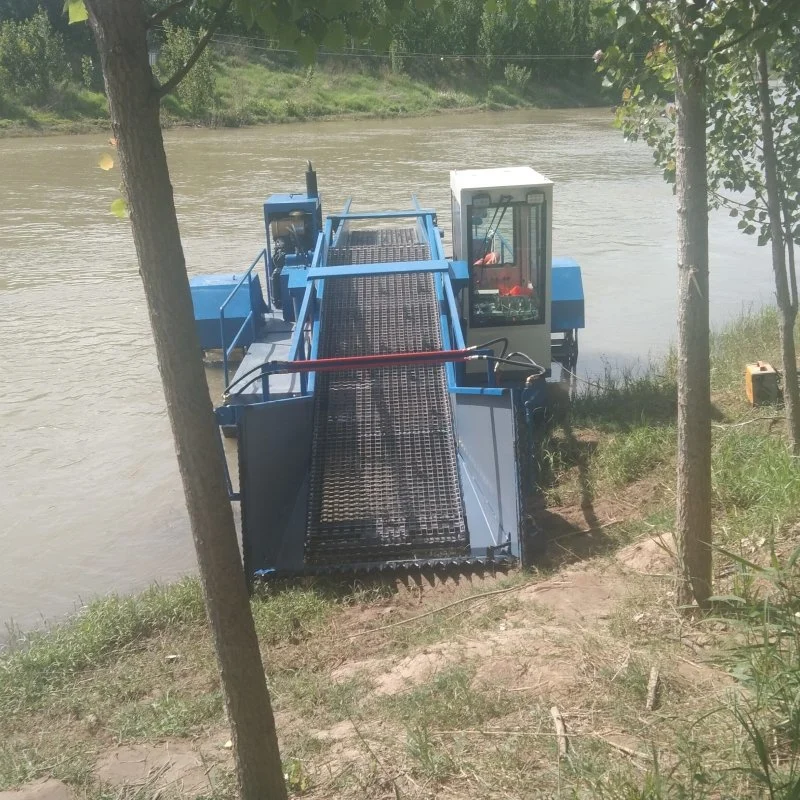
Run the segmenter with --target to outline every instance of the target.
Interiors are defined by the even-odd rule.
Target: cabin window
[[[544,195],[540,193],[528,193],[528,202],[513,202],[502,197],[498,204],[470,205],[467,211],[470,223],[469,249],[470,279],[469,295],[471,327],[495,327],[528,324],[540,324],[545,322],[545,257],[546,249],[544,239],[546,206]]]

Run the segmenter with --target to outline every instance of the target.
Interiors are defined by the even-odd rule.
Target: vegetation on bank
[[[454,109],[497,109],[532,106],[584,106],[607,102],[589,53],[608,40],[609,32],[595,24],[589,1],[548,0],[535,12],[522,0],[504,9],[487,9],[481,0],[458,0],[447,15],[425,10],[392,25],[390,46],[381,53],[360,49],[356,37],[337,55],[320,53],[314,66],[306,66],[301,58],[239,28],[233,19],[216,34],[212,43],[164,105],[164,124],[232,126],[343,116],[419,115]],[[65,25],[61,4],[46,0],[17,4],[0,1],[0,134],[84,131],[106,127],[108,118],[99,63],[93,42]],[[203,17],[186,11],[154,32],[152,45],[158,78],[165,80],[191,55],[203,26]],[[368,13],[376,25],[388,14],[380,2],[375,2]]]
[[[337,117],[373,117],[418,116],[457,110],[498,110],[532,107],[575,107],[600,105],[605,103],[597,86],[567,78],[537,85],[523,74],[522,81],[510,71],[511,80],[493,80],[482,78],[427,81],[383,68],[331,63],[313,68],[289,67],[265,60],[254,62],[237,56],[215,59],[210,97],[192,98],[193,80],[187,80],[188,91],[165,98],[161,115],[164,127],[182,126],[239,127],[258,124],[294,122]],[[109,123],[105,95],[87,88],[62,83],[46,103],[38,106],[26,104],[0,92],[0,135],[29,135],[39,133],[78,133],[106,129]]]
[[[743,363],[777,358],[778,350],[774,310],[745,315],[714,336],[712,381],[715,412],[713,451],[716,599],[712,612],[688,619],[675,608],[669,555],[674,509],[675,369],[670,357],[635,374],[611,376],[587,386],[551,422],[537,452],[542,505],[534,511],[550,540],[538,571],[428,586],[371,583],[342,586],[320,582],[275,588],[253,599],[252,606],[272,692],[288,784],[295,796],[347,797],[518,796],[625,798],[795,797],[800,783],[800,575],[796,561],[800,526],[800,476],[787,450],[779,409],[749,409],[743,394]],[[16,646],[0,658],[0,789],[54,775],[88,798],[235,797],[219,681],[197,581],[190,579],[139,596],[95,601],[69,623],[42,634],[16,634]],[[179,752],[182,746],[195,748],[206,775],[200,788],[154,767],[125,789],[107,765],[124,754]],[[569,755],[559,760],[549,709],[556,705],[567,722]],[[648,684],[655,668],[660,676],[654,706],[648,707]]]

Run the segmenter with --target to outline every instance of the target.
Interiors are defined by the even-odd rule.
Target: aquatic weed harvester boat
[[[195,276],[190,285],[202,349],[221,352],[226,387],[223,404],[215,410],[221,432],[238,437],[238,492],[228,481],[231,499],[241,503],[244,564],[249,581],[276,576],[502,565],[530,559],[536,532],[526,529],[525,500],[530,480],[526,471],[535,409],[545,407],[553,361],[574,369],[584,308],[580,267],[572,260],[551,258],[553,183],[529,167],[451,171],[452,257],[446,257],[435,211],[412,200],[410,208],[396,211],[353,211],[351,202],[324,219],[315,173],[309,162],[304,193],[273,194],[264,204],[267,245],[245,273]],[[231,360],[235,350],[245,352],[233,376]]]

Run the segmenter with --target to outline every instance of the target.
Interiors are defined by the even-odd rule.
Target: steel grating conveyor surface
[[[427,243],[420,242],[414,228],[387,227],[380,229],[364,229],[344,230],[336,246],[328,249],[327,263],[331,266],[426,260],[431,256]]]
[[[312,445],[310,496],[305,550],[307,563],[316,565],[408,559],[459,557],[470,552],[459,484],[452,414],[443,365],[429,366],[404,366],[317,374]],[[327,278],[322,304],[319,352],[320,358],[441,349],[440,319],[432,273],[399,273],[371,276]],[[390,229],[396,240],[386,240],[385,231],[355,231],[341,250],[359,250],[366,263],[407,260],[407,248],[417,248],[418,258],[428,258],[428,245],[410,240],[415,234]]]

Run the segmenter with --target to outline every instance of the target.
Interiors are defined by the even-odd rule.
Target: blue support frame
[[[231,354],[238,344],[248,324],[251,328],[252,340],[256,338],[257,330],[256,315],[251,303],[251,308],[243,323],[233,338],[231,344],[226,346],[225,327],[225,310],[246,281],[248,288],[248,294],[252,299],[252,291],[253,271],[263,258],[266,271],[267,267],[267,249],[262,249],[247,271],[220,306],[220,339],[222,351],[225,387],[229,385],[229,367],[228,362]]]

